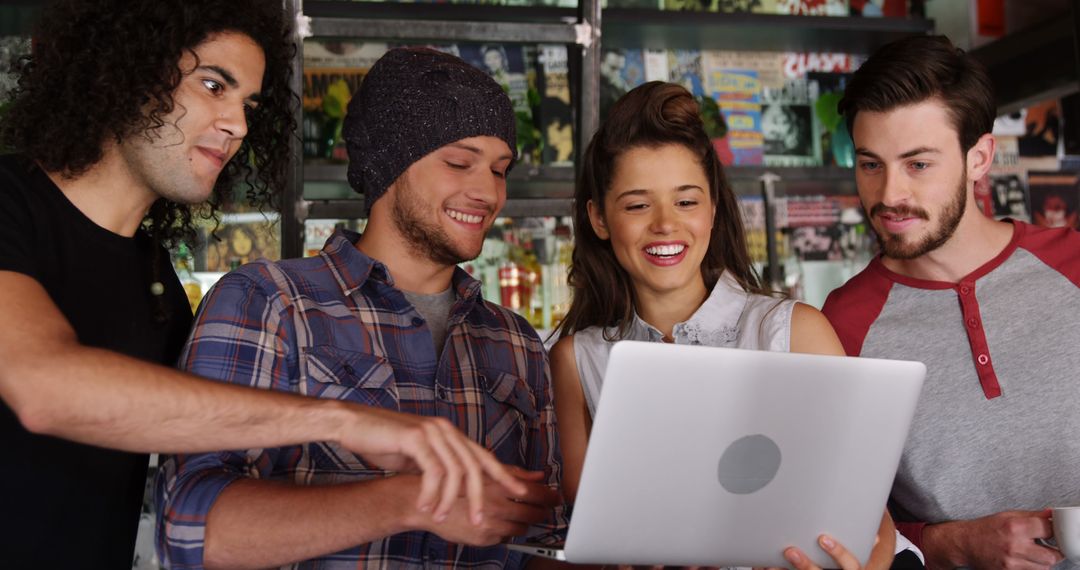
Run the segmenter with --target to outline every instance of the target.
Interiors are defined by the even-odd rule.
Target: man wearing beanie
[[[416,567],[519,567],[525,560],[499,543],[513,536],[555,540],[565,532],[565,519],[557,487],[560,471],[547,359],[540,339],[523,318],[482,298],[480,284],[456,266],[479,255],[484,237],[506,200],[506,175],[516,158],[514,116],[509,99],[492,79],[453,56],[426,49],[393,49],[377,62],[350,103],[344,131],[350,155],[349,183],[365,196],[369,219],[363,236],[339,229],[317,257],[251,264],[225,276],[206,298],[180,366],[224,382],[384,407],[391,410],[444,418],[516,470],[525,491],[516,494],[479,475],[466,477],[466,485],[486,496],[482,511],[470,509],[463,492],[450,509],[416,510],[421,478],[411,473],[386,471],[333,443],[176,456],[166,459],[158,482],[159,550],[166,565],[177,569],[216,566],[272,567],[298,563],[297,568]]]

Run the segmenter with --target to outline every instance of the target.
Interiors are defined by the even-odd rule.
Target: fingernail
[[[483,514],[482,512],[478,512],[474,514],[472,518],[475,525],[479,525],[482,524],[483,520]]]
[[[434,516],[435,521],[440,523],[445,521],[447,518],[447,514],[443,513],[439,513]]]
[[[426,512],[424,513],[431,511],[433,505],[429,504],[424,504],[419,507],[420,512]]]
[[[797,550],[791,549],[786,552],[788,558],[791,562],[796,563],[801,562],[802,558],[800,554]]]
[[[821,542],[824,547],[828,549],[831,549],[835,547],[835,543],[830,537],[826,536],[821,536]]]

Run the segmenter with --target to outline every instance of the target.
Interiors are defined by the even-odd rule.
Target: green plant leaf
[[[821,124],[827,132],[834,132],[842,119],[838,109],[838,104],[843,95],[837,92],[828,92],[820,95],[815,104],[815,112]]]
[[[323,111],[326,116],[331,118],[340,119],[344,118],[347,106],[351,96],[348,85],[344,79],[338,79],[329,85],[326,93],[323,98]]]

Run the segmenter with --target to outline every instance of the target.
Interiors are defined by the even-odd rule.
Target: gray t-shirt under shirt
[[[441,358],[447,332],[447,324],[451,310],[457,299],[456,291],[451,287],[439,293],[433,294],[424,294],[402,291],[404,295],[426,322],[433,341],[437,360]]]

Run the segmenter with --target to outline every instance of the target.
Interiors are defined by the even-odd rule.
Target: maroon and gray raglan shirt
[[[878,258],[852,280],[830,294],[823,309],[850,356],[923,361],[928,373],[889,501],[899,528],[919,545],[922,524],[976,518],[1007,510],[1080,505],[1080,232],[1069,229],[1046,229],[1015,221],[1013,239],[999,255],[956,283],[911,279],[888,270]]]

